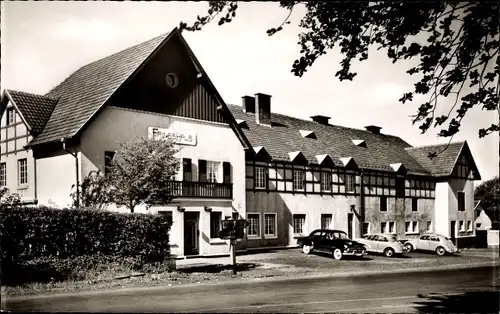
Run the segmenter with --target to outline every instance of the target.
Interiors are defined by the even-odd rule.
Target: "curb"
[[[45,299],[71,297],[78,296],[106,295],[132,292],[153,291],[179,288],[235,284],[245,284],[253,282],[263,283],[268,282],[278,281],[297,280],[337,278],[369,276],[388,274],[415,273],[448,270],[473,269],[487,267],[500,267],[500,263],[497,261],[485,262],[465,265],[463,264],[457,264],[445,265],[437,267],[435,266],[419,267],[407,269],[391,270],[385,270],[358,272],[345,272],[329,274],[322,273],[303,276],[292,278],[283,277],[265,278],[250,278],[240,281],[228,281],[212,283],[205,283],[201,284],[193,283],[180,285],[170,286],[166,284],[150,287],[137,287],[110,289],[104,290],[73,292],[53,294],[42,294],[22,296],[4,296],[2,303],[10,301],[20,301],[40,299]]]

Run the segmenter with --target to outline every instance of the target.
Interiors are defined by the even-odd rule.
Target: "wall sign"
[[[148,127],[148,137],[157,139],[166,138],[171,138],[175,144],[185,145],[196,146],[197,142],[197,135],[192,132],[181,131],[177,131],[169,129],[152,127]]]

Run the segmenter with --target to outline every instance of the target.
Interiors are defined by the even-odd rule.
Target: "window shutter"
[[[223,162],[223,183],[230,183],[231,181],[231,166],[230,162]]]
[[[187,158],[183,158],[183,181],[192,181],[192,163],[191,159]]]
[[[207,164],[206,160],[204,160],[200,159],[199,161],[198,159],[199,177],[199,182],[207,182]]]

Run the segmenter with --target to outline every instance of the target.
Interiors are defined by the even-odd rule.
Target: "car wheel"
[[[441,256],[445,255],[446,252],[444,248],[440,246],[441,247],[436,248],[436,251],[437,255]]]
[[[302,250],[304,254],[309,254],[312,250],[312,246],[306,245],[305,244],[302,246]]]
[[[412,249],[414,249],[412,244],[408,243],[406,245],[405,243],[405,248],[407,252],[410,252],[414,250]]]
[[[384,251],[384,255],[387,257],[392,257],[394,254],[395,253],[393,249],[391,248],[386,248]]]
[[[335,260],[341,260],[343,256],[342,251],[340,249],[336,248],[333,252],[333,256]]]

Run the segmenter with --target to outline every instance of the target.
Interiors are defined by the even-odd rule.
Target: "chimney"
[[[255,95],[255,110],[256,122],[259,124],[271,125],[271,95],[261,94],[263,93],[258,93],[256,94]]]
[[[374,134],[381,134],[380,131],[382,128],[383,127],[373,126],[375,125],[371,125],[369,126],[365,126],[365,129],[370,132]]]
[[[312,118],[313,121],[318,123],[319,124],[325,125],[329,125],[329,121],[330,117],[320,115],[317,115],[309,117]]]
[[[243,96],[242,98],[243,110],[244,112],[249,113],[255,113],[255,98],[251,96]]]

